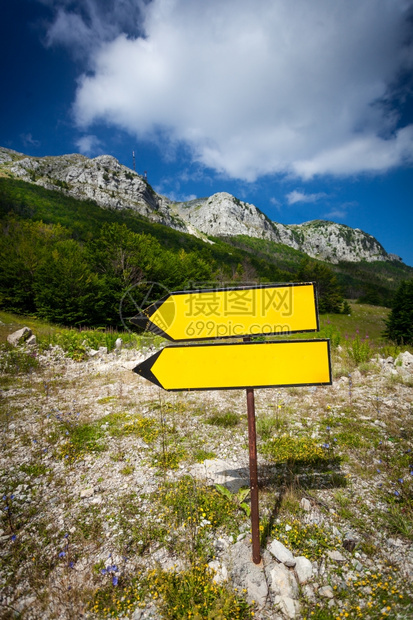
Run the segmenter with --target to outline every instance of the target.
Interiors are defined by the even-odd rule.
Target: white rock
[[[413,372],[413,355],[407,351],[403,352],[405,353],[400,353],[396,359],[395,361],[395,365],[396,367],[400,366],[405,369],[410,370],[408,371]]]
[[[295,570],[299,584],[304,584],[310,580],[312,576],[313,571],[312,564],[310,560],[303,556],[295,557],[296,564],[295,565]]]
[[[274,603],[280,610],[286,618],[290,619],[294,619],[300,614],[300,609],[299,602],[292,599],[292,598],[285,596],[276,596],[274,599]]]
[[[318,593],[321,597],[333,599],[334,595],[332,587],[327,585],[322,587],[318,590]]]
[[[298,596],[298,586],[293,572],[288,570],[283,564],[275,564],[271,570],[269,576],[269,586],[273,594],[294,599]]]
[[[201,463],[193,466],[189,472],[193,477],[206,480],[210,484],[219,484],[225,487],[233,493],[238,492],[241,487],[249,486],[249,479],[247,470],[240,466],[234,468],[233,464],[221,459],[208,459]]]
[[[7,340],[10,344],[14,346],[18,346],[21,342],[27,340],[32,334],[32,333],[31,329],[27,327],[24,327],[20,329],[7,336]]]
[[[81,489],[80,495],[81,499],[88,498],[92,497],[94,493],[94,489],[92,488]]]
[[[218,560],[214,560],[208,563],[209,567],[215,571],[215,575],[213,578],[213,582],[219,584],[220,584],[228,580],[228,574],[227,569],[224,564],[223,566]]]
[[[295,560],[293,555],[291,551],[284,546],[281,542],[277,540],[273,540],[268,549],[273,556],[280,562],[285,564],[288,562],[288,566],[295,566]]]
[[[33,333],[32,335],[28,337],[26,341],[25,340],[26,345],[32,346],[36,345],[37,341],[36,337]]]
[[[306,498],[302,498],[300,502],[300,506],[301,506],[304,511],[309,512],[311,511],[311,502]]]
[[[259,608],[266,606],[268,595],[268,589],[263,562],[257,565],[252,560],[252,551],[251,546],[245,539],[229,547],[228,560],[228,570],[230,574],[232,585],[242,590],[246,588],[247,592],[246,597],[249,603],[255,602]]]

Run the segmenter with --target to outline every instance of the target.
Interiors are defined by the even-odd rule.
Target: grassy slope
[[[166,248],[176,251],[183,250],[196,252],[208,261],[216,261],[218,265],[233,266],[235,271],[236,265],[250,262],[256,270],[258,277],[273,281],[279,278],[279,269],[272,263],[258,260],[247,251],[235,248],[222,240],[216,238],[214,245],[210,245],[192,235],[180,232],[160,224],[152,223],[132,210],[120,210],[104,209],[92,201],[76,200],[57,191],[51,190],[19,180],[0,178],[0,218],[11,212],[22,218],[52,224],[60,224],[70,230],[74,239],[83,241],[90,239],[97,235],[101,227],[107,223],[115,223],[124,224],[135,232],[152,235]]]
[[[313,335],[316,337],[325,337],[324,331],[331,329],[337,330],[345,337],[353,338],[358,332],[363,339],[367,333],[372,342],[378,343],[382,340],[381,336],[385,326],[384,322],[390,311],[386,308],[361,304],[357,304],[351,303],[352,315],[344,315],[326,314],[320,316],[320,326],[322,331]],[[39,320],[34,317],[27,317],[0,311],[0,343],[5,342],[8,334],[25,326],[29,327],[42,338],[47,337],[55,332],[60,330],[60,328],[44,321]],[[305,338],[312,337],[313,334],[294,334],[294,338]]]

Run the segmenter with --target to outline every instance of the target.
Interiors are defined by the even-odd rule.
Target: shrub
[[[347,343],[347,347],[349,355],[352,358],[356,365],[367,362],[371,357],[373,353],[372,349],[371,349],[369,340],[367,338],[361,339],[358,333],[355,338]]]
[[[39,368],[40,365],[35,352],[36,351],[28,352],[15,348],[7,343],[7,344],[1,346],[0,351],[0,372],[2,373],[11,375],[25,373],[23,374],[29,373]]]

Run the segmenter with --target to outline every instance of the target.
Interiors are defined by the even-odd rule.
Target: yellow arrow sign
[[[230,389],[249,387],[275,387],[309,385],[322,385],[331,384],[331,369],[329,340],[305,340],[301,341],[278,341],[182,345],[167,346],[134,368],[134,372],[163,388],[170,391],[187,390]]]
[[[319,330],[315,287],[314,283],[300,283],[298,284],[268,285],[237,288],[174,292],[147,308],[142,314],[131,319],[132,323],[175,341],[230,338],[243,336],[284,334]]]

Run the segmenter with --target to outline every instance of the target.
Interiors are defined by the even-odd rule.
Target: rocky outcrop
[[[176,204],[172,207],[182,219],[207,235],[218,236],[226,236],[245,235],[253,237],[266,239],[277,242],[281,242],[281,237],[277,229],[271,221],[254,205],[240,201],[229,193],[221,192],[209,197]]]
[[[172,215],[169,207],[170,201],[166,198],[158,195],[140,175],[119,163],[114,157],[107,155],[102,155],[93,159],[77,154],[71,154],[63,156],[38,158],[24,157],[11,163],[10,170],[15,177],[51,189],[60,191],[79,200],[93,200],[102,207],[114,209],[132,209],[152,221],[164,224],[173,228],[186,231],[186,225],[176,217]]]
[[[329,221],[315,220],[298,225],[291,225],[287,227],[292,233],[300,250],[315,258],[319,258],[334,263],[341,261],[348,261],[352,262],[365,260],[369,262],[377,261],[400,260],[396,255],[389,255],[382,246],[373,236],[358,229],[353,229],[347,226]]]

